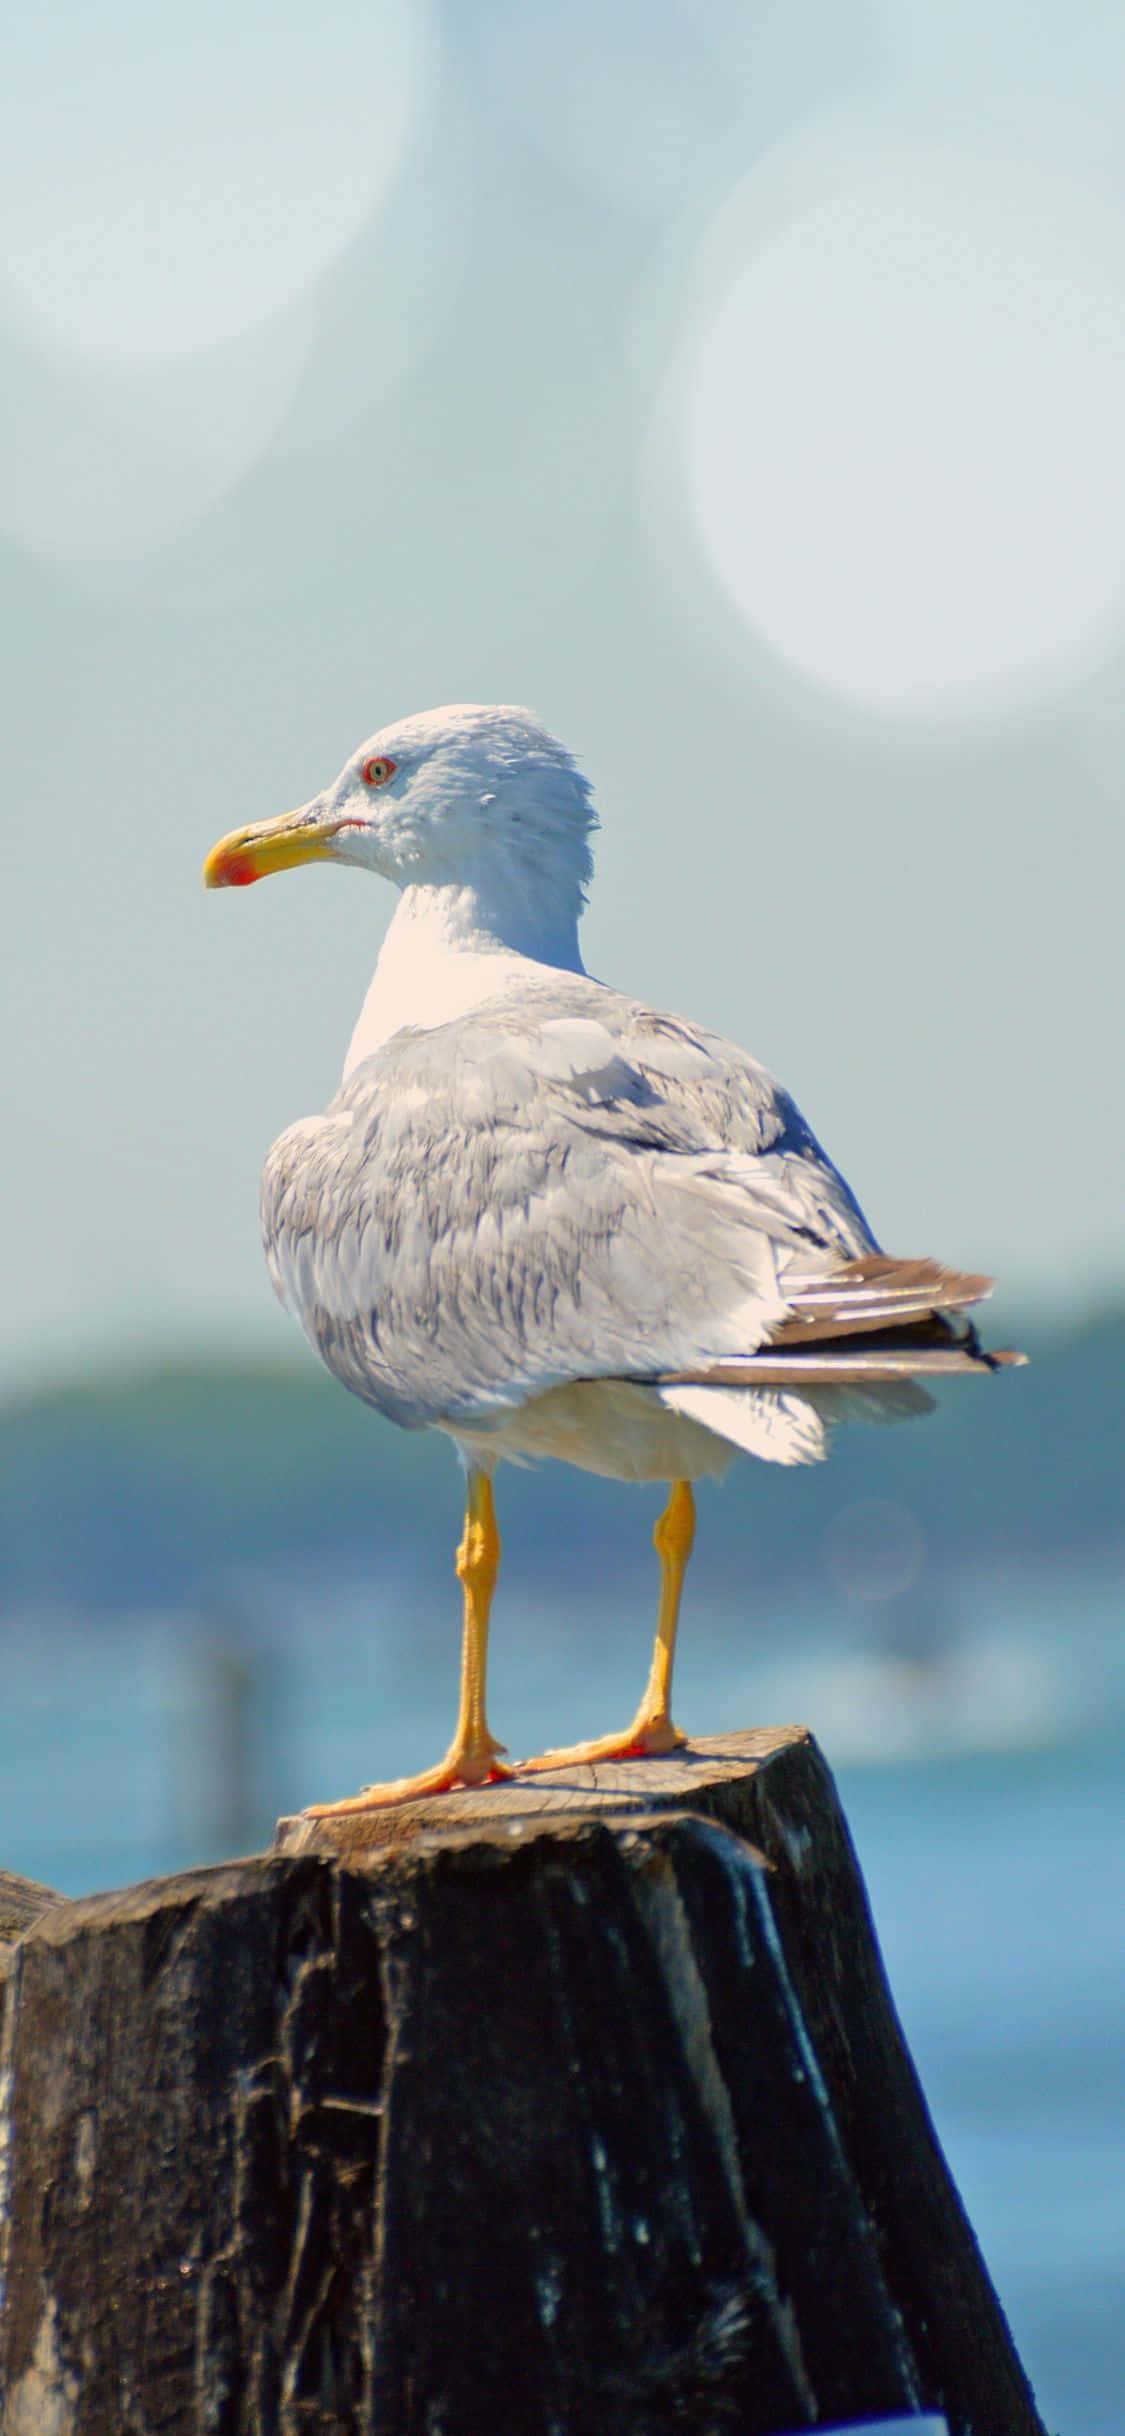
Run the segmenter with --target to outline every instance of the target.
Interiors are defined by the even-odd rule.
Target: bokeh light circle
[[[925,1540],[918,1518],[902,1504],[887,1500],[863,1500],[848,1505],[837,1513],[825,1537],[824,1565],[838,1591],[855,1602],[876,1604],[900,1596],[918,1581],[925,1563]]]
[[[883,711],[939,711],[1027,696],[1081,676],[1102,656],[1122,623],[1125,588],[1125,257],[1120,207],[1040,159],[966,156],[874,140],[834,167],[809,155],[766,195],[754,177],[726,209],[684,375],[684,445],[689,499],[711,564],[742,615],[789,663],[826,686]]]
[[[4,420],[9,447],[0,454],[0,529],[49,548],[136,547],[164,539],[209,513],[264,456],[291,407],[315,341],[315,315],[305,302],[265,326],[187,358],[128,370],[76,361],[52,349],[32,347],[11,332],[0,337],[0,374],[4,387]]]
[[[293,0],[164,0],[156,11],[135,0],[103,0],[89,9],[64,3],[54,10],[24,10],[7,46],[0,110],[0,241],[6,318],[22,321],[50,345],[109,366],[149,365],[218,345],[278,315],[318,278],[370,217],[393,181],[414,128],[429,46],[423,0],[327,0],[313,13]]]
[[[57,12],[24,12],[7,53],[0,106],[0,374],[6,443],[0,467],[0,526],[47,547],[146,546],[202,518],[262,460],[289,413],[315,345],[322,282],[388,196],[416,126],[432,49],[425,0],[328,0],[314,15],[286,0],[169,0],[155,13],[133,0],[104,0],[92,11],[63,3]]]

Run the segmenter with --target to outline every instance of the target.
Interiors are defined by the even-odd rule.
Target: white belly
[[[553,1458],[607,1477],[632,1481],[690,1479],[724,1474],[737,1448],[699,1422],[669,1410],[654,1388],[622,1381],[576,1381],[550,1389],[485,1428],[446,1425],[469,1462],[489,1468],[500,1460],[524,1461]]]

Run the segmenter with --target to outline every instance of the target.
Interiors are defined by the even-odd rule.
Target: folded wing
[[[633,1003],[581,976],[528,983],[433,1031],[402,1031],[354,1071],[325,1116],[294,1127],[271,1150],[263,1176],[263,1225],[274,1283],[330,1367],[358,1394],[404,1425],[481,1422],[569,1380],[624,1379],[646,1383],[676,1410],[703,1397],[722,1434],[744,1443],[731,1413],[777,1414],[792,1389],[877,1415],[927,1408],[915,1378],[988,1363],[955,1318],[988,1284],[921,1262],[894,1262],[881,1254],[854,1198],[789,1097],[756,1062],[719,1037]]]

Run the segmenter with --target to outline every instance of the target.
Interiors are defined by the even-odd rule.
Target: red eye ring
[[[363,765],[362,776],[364,783],[370,787],[377,787],[386,784],[394,774],[397,764],[386,756],[378,756],[370,759]]]

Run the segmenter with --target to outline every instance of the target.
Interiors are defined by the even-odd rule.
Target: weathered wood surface
[[[3,1997],[8,2181],[0,2228],[6,2297],[0,2329],[3,2436],[196,2436],[494,2436],[498,2424],[528,2436],[753,2436],[910,2408],[944,2409],[957,2436],[1043,2436],[1029,2392],[939,2150],[890,2003],[847,1830],[816,1745],[796,1730],[724,1740],[577,1788],[561,1780],[420,1804],[373,1820],[383,1843],[282,1823],[289,1850],[43,1911],[17,1944]]]
[[[0,1869],[0,1972],[4,1965],[4,1951],[44,1912],[65,1900],[56,1891],[37,1881],[31,1880]]]

